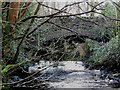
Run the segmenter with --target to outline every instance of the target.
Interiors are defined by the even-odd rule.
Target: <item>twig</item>
[[[87,2],[88,5],[92,7],[94,7],[94,6]],[[99,9],[96,7],[93,9],[100,10],[105,10],[103,9]],[[104,3],[105,1],[102,2],[97,5],[98,6]]]
[[[95,11],[93,12],[101,15],[111,20],[118,21],[120,21],[120,19],[111,18],[111,17],[105,15],[105,14],[98,12]],[[119,25],[118,27],[120,27]]]
[[[61,26],[50,21],[48,23],[52,24],[58,27],[69,31],[78,35],[79,33],[74,30]]]
[[[67,17],[80,15],[86,14],[94,11],[91,10],[86,12],[75,14],[67,15],[63,15],[57,16],[57,15],[52,18],[64,17]],[[30,19],[35,18],[42,18],[51,17],[52,15],[41,16],[35,15],[33,16],[31,16],[21,21],[22,22],[24,22]]]
[[[36,2],[39,4],[47,8],[54,9],[52,10],[61,11],[59,9],[48,6],[39,2]],[[87,20],[77,16],[74,17],[80,18],[80,19],[85,21],[95,23],[93,24],[97,25],[99,24],[93,21]],[[71,14],[73,13],[69,13],[65,11],[63,12],[67,14]],[[82,8],[81,7],[81,9],[82,9]]]
[[[54,15],[56,15],[62,12],[58,12],[53,14],[52,15],[49,19],[46,20],[35,28],[29,33],[28,33],[30,29],[30,26],[25,32],[25,33],[22,38],[19,44],[18,44],[16,52],[14,57],[13,59],[14,63],[18,58],[20,50],[20,48],[22,44],[26,37],[33,33],[34,32],[35,32],[38,27],[40,27],[46,23],[54,17]]]
[[[47,22],[54,25],[60,28],[64,29],[73,33],[78,36],[88,36],[85,34],[81,34],[77,32],[74,30],[61,26],[52,22]],[[81,39],[83,39],[82,37]]]
[[[54,65],[55,64],[57,63],[55,63],[53,64],[48,66],[44,68],[43,68],[37,72],[29,76],[22,80],[11,83],[2,83],[2,85],[12,85],[16,84],[21,83],[31,78],[36,75],[40,72],[41,72]]]
[[[53,16],[53,14],[52,15],[47,15],[46,16],[44,15],[44,16],[36,16],[36,15],[34,15],[27,18],[26,18],[20,21],[20,22],[24,22],[30,19],[32,19],[32,18],[46,18],[46,17],[50,17]],[[76,4],[83,3],[83,1],[82,2],[75,2],[76,3],[68,4],[68,5],[66,5],[63,8],[59,10],[59,9],[56,9],[57,11],[61,12],[61,11],[63,12],[65,8],[73,5],[76,5]],[[56,17],[68,17],[69,15],[68,16],[67,15],[61,15],[61,16],[54,16],[55,19]],[[77,15],[85,14],[85,13],[82,13]],[[72,15],[75,16],[75,14]],[[38,2],[40,4],[39,2]],[[53,9],[53,8],[52,8]],[[55,8],[54,9],[55,9]],[[87,13],[87,12],[86,13]]]
[[[11,83],[4,83],[0,84],[0,86],[3,85],[12,85],[16,84],[21,83],[29,79],[43,71],[50,67],[55,65],[58,64],[58,61],[62,60],[60,59],[66,54],[63,54],[56,63],[55,61],[54,63],[48,66],[43,68],[29,76],[19,81],[18,81]]]

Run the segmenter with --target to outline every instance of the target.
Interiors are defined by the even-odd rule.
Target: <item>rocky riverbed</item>
[[[63,61],[65,62],[61,62],[61,65],[57,67],[53,68],[53,67],[50,68],[45,71],[46,73],[46,77],[45,76],[42,78],[47,78],[49,77],[48,81],[46,82],[51,86],[49,87],[58,88],[100,88],[109,87],[108,85],[109,81],[100,79],[100,74],[101,74],[100,70],[91,70],[85,69],[82,62],[80,61]]]
[[[32,80],[29,81],[25,83],[22,83],[22,85],[15,86],[15,89],[16,90],[16,88],[32,88],[32,90],[39,90],[42,88],[40,87],[47,89],[47,90],[52,89],[52,90],[55,89],[55,90],[59,88],[59,89],[68,88],[82,88],[99,90],[108,90],[106,89],[113,90],[119,90],[119,88],[112,88],[114,87],[118,87],[120,79],[119,78],[116,74],[112,74],[103,72],[104,71],[93,69],[95,70],[90,70],[85,68],[83,63],[80,61],[60,61],[57,67],[55,66],[51,66],[47,68],[41,72],[36,76],[33,77]],[[41,70],[40,67],[42,68],[44,66],[45,68],[45,65],[48,66],[53,63],[41,61],[39,65],[34,65],[36,66],[29,67],[29,69],[31,73],[34,72]],[[19,79],[18,76],[14,76],[13,75],[14,79]],[[7,89],[3,89],[1,90],[5,90]]]

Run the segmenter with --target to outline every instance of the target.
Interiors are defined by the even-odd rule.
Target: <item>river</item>
[[[49,80],[46,82],[51,86],[49,87],[58,88],[98,88],[98,89],[97,90],[106,90],[107,87],[110,90],[110,89],[113,90],[115,89],[109,87],[107,82],[105,80],[101,80],[99,76],[100,75],[100,71],[98,70],[91,70],[85,69],[82,62],[80,61],[64,61],[60,63],[62,64],[61,65],[55,68],[52,67],[46,70],[47,76],[45,77],[49,77]],[[120,89],[116,89],[114,90],[118,90]],[[99,89],[100,88],[102,88],[103,89],[101,89]],[[103,88],[104,88],[106,88],[104,89]]]

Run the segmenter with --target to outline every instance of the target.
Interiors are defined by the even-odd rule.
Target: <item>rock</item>
[[[85,62],[84,66],[86,69],[89,68],[90,65],[86,63]]]
[[[112,79],[110,81],[109,79],[108,85],[109,85],[114,88],[116,88],[120,86],[120,82],[118,80]]]
[[[120,74],[113,74],[114,77],[120,77]]]
[[[32,66],[28,68],[28,72],[30,73],[33,73],[39,70],[38,67],[38,65],[34,65],[36,66]]]
[[[107,76],[107,74],[102,74],[101,76],[100,74],[100,79],[105,80],[105,79]]]
[[[13,81],[18,81],[22,79],[18,76],[12,76],[11,79]]]
[[[62,68],[55,67],[51,67],[47,69],[44,71],[48,74],[55,74],[53,73],[59,74],[67,72]]]

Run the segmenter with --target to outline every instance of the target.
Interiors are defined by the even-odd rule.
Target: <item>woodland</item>
[[[16,0],[16,2],[1,2],[1,16],[0,20],[2,31],[0,35],[1,52],[0,71],[2,82],[0,83],[0,87],[4,90],[13,90],[20,89],[28,90],[26,89],[37,90],[48,90],[50,89],[55,90],[55,84],[69,79],[58,79],[63,76],[65,77],[72,74],[76,72],[77,74],[81,75],[81,72],[90,73],[87,77],[91,76],[95,79],[89,79],[94,81],[95,86],[98,80],[102,86],[103,81],[106,86],[102,87],[120,88],[120,1],[118,0],[114,1],[110,0],[106,1],[96,2],[93,0],[88,1],[86,0],[74,2],[49,2],[39,1],[35,0],[35,2],[31,2],[28,0],[24,0],[27,2],[23,2],[22,0]],[[83,84],[78,84],[77,86],[71,87],[74,88],[78,86],[80,87]],[[81,82],[79,77],[73,77],[78,78],[78,82]],[[99,74],[96,74],[96,71],[99,71]],[[66,84],[65,82],[64,87],[67,87]],[[59,87],[56,88],[62,87],[60,83]],[[55,78],[56,73],[57,73],[57,77]],[[71,71],[67,70],[71,68]],[[81,78],[82,81],[85,78]],[[84,88],[90,88],[89,86]],[[87,85],[85,82],[85,86]]]

